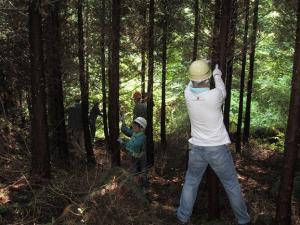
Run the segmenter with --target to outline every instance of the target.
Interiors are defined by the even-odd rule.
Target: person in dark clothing
[[[84,149],[84,143],[83,124],[82,120],[81,101],[80,103],[81,99],[80,96],[76,96],[75,99],[75,103],[67,110],[68,116],[68,129],[70,133],[71,137],[71,141],[74,148],[79,148],[82,152]]]
[[[133,115],[133,120],[134,120],[139,117],[146,118],[147,118],[147,107],[146,103],[142,102],[142,96],[140,92],[139,91],[135,91],[137,92],[134,92],[133,97],[132,95],[135,105],[134,104]]]
[[[96,120],[99,115],[102,116],[102,114],[99,108],[99,103],[100,102],[96,101],[93,106],[91,110],[90,109],[89,120],[90,129],[91,135],[91,139],[93,143],[94,141],[96,130]]]

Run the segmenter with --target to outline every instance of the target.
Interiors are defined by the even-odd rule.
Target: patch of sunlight
[[[204,27],[203,32],[208,35],[209,35],[211,31],[209,29],[205,28]]]
[[[116,177],[114,176],[111,182],[103,187],[100,192],[101,196],[103,196],[108,193],[112,192],[118,188],[118,185],[116,181]]]
[[[280,16],[280,15],[277,11],[273,11],[269,13],[268,17],[271,18],[275,18]]]
[[[160,207],[160,203],[157,201],[153,201],[152,200],[151,205],[153,208],[157,208]]]
[[[173,206],[169,205],[163,205],[162,208],[167,211],[170,211],[175,212],[176,210],[177,209]]]
[[[177,177],[173,177],[171,181],[174,183],[177,183],[182,181]]]
[[[83,214],[84,210],[83,208],[77,208],[77,211],[81,214]]]
[[[8,190],[4,188],[2,189],[0,189],[0,204],[5,204],[9,202],[10,201],[9,194]]]
[[[187,7],[187,8],[184,9],[184,13],[191,13],[191,9]]]
[[[157,201],[152,201],[151,206],[154,208],[161,208],[167,211],[170,211],[175,212],[176,208],[174,206],[166,205],[162,204]]]

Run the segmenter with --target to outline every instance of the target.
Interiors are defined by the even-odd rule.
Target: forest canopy
[[[295,12],[295,0],[284,3],[277,1],[262,1],[259,6],[258,31],[252,104],[251,127],[252,131],[258,128],[272,128],[284,131],[286,126],[291,79],[296,17]],[[180,110],[184,104],[182,93],[187,81],[187,67],[192,60],[193,34],[193,1],[173,1],[168,7],[168,54],[166,88],[167,115],[168,113],[167,131],[187,126],[185,113]],[[26,1],[3,1],[1,5],[1,52],[2,90],[14,92],[25,97],[29,87],[29,60],[26,12]],[[122,6],[120,65],[120,103],[125,112],[130,112],[132,105],[130,99],[132,91],[140,88],[141,54],[141,48],[146,30],[144,17],[145,5],[134,1],[123,1]],[[65,105],[70,105],[79,88],[76,29],[75,0],[63,4],[62,17],[62,37],[63,55],[62,62]],[[84,24],[87,33],[85,37],[90,81],[90,98],[101,100],[100,49],[100,39],[101,1],[86,1]],[[155,59],[154,82],[154,123],[156,127],[155,132],[159,131],[159,108],[161,96],[161,50],[162,24],[163,16],[162,7],[159,2],[155,7],[155,19],[154,36],[155,46],[154,55]],[[232,89],[231,123],[233,131],[237,121],[239,90],[240,67],[243,29],[243,7],[242,2],[238,2],[239,6],[237,14],[238,17]],[[200,24],[198,46],[198,58],[210,58],[209,53],[213,29],[213,2],[207,1],[200,1]],[[7,97],[11,104],[16,104],[18,95],[14,94]],[[110,40],[108,26],[105,30],[106,41]],[[99,130],[98,135],[103,137],[103,133]],[[108,7],[107,17],[110,12]]]
[[[200,199],[189,199],[189,203],[196,200],[195,214],[190,218],[192,223],[205,223],[213,218],[222,225],[233,224],[234,216],[226,204],[231,204],[238,224],[250,225],[252,220],[254,224],[287,225],[299,223],[300,166],[299,162],[300,130],[300,0],[185,0],[150,0],[144,1],[122,0],[0,0],[0,223],[28,224],[33,223],[70,224],[131,224],[148,225],[177,224],[179,217],[179,191],[190,184],[195,197],[203,173],[204,183],[199,190],[209,192]],[[197,181],[189,183],[193,160],[197,160]],[[235,206],[233,191],[238,197],[239,207]],[[244,219],[236,215],[237,209],[244,212]],[[217,160],[212,157],[220,153],[225,154]],[[230,203],[222,196],[227,192]],[[193,65],[199,66],[193,75]],[[244,194],[249,206],[244,203]],[[225,190],[219,189],[222,183]],[[189,157],[194,154],[200,157]]]

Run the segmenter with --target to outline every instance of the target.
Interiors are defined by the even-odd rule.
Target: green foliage
[[[251,133],[256,137],[256,132],[264,130],[264,135],[273,135],[281,139],[276,145],[283,149],[284,131],[286,128],[289,105],[291,81],[293,61],[294,45],[295,23],[295,10],[287,7],[282,7],[283,3],[267,1],[262,1],[259,10],[259,31],[256,49],[254,78],[252,94],[251,111]],[[231,131],[235,132],[238,114],[239,89],[240,83],[240,66],[236,64],[233,77],[231,111]],[[268,132],[268,130],[280,130],[279,135]],[[247,86],[248,64],[247,65],[245,88]],[[240,39],[236,39],[239,47],[241,44]],[[245,108],[246,97],[244,97],[244,110]],[[288,33],[292,35],[282,35]],[[236,58],[236,63],[238,62],[238,58]],[[246,91],[243,96],[246,96]],[[240,36],[238,32],[238,37]]]
[[[251,109],[251,132],[262,129],[276,129],[284,132],[286,126],[290,93],[290,86],[293,62],[296,14],[296,1],[268,1],[260,1],[259,14],[259,29],[255,60],[255,68],[253,94]],[[168,32],[167,73],[166,89],[167,125],[167,132],[171,132],[177,129],[188,129],[189,125],[183,94],[187,81],[187,67],[191,62],[194,22],[193,8],[194,0],[183,1],[177,0],[172,2],[172,6],[167,6]],[[122,8],[120,66],[120,107],[126,115],[126,121],[130,123],[133,104],[131,97],[133,91],[140,90],[141,82],[141,50],[143,43],[143,36],[147,34],[147,16],[144,23],[146,2],[123,1]],[[0,71],[2,88],[11,96],[14,91],[21,90],[26,93],[29,89],[29,60],[27,36],[22,34],[27,32],[23,13],[7,12],[0,16],[2,32],[0,36],[1,45],[5,53],[0,56],[1,64]],[[62,45],[63,61],[62,65],[65,104],[66,108],[73,103],[73,97],[80,93],[79,84],[77,50],[78,50],[77,29],[76,0],[62,4],[61,23],[63,47]],[[90,101],[98,100],[102,101],[100,64],[101,16],[101,1],[90,0],[85,2],[85,23],[87,59],[90,81]],[[164,14],[162,1],[156,1],[155,8],[155,40],[154,109],[154,126],[155,138],[159,138],[160,128],[161,90],[161,52],[162,22]],[[200,24],[198,58],[208,58],[211,42],[214,13],[214,1],[200,1]],[[240,68],[240,53],[242,46],[242,39],[244,26],[243,22],[237,23],[236,44],[232,90],[231,113],[231,124],[230,131],[235,133],[237,120],[239,92]],[[110,1],[106,5],[106,71],[108,75],[108,45],[111,40],[109,26],[109,16],[111,12]],[[242,4],[239,4],[238,15],[238,21],[243,21],[244,17]],[[97,121],[98,127],[97,136],[103,136],[101,117]],[[21,8],[27,6],[21,1],[14,1],[15,6]],[[249,25],[250,25],[249,34],[251,34],[252,16],[250,16]],[[250,9],[250,15],[254,12]],[[147,42],[143,45],[147,47]]]

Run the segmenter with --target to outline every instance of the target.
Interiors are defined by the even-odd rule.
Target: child
[[[124,117],[121,117],[122,124],[121,131],[127,136],[131,139],[123,140],[119,137],[118,142],[130,153],[132,161],[131,171],[136,174],[138,174],[138,173],[142,175],[141,180],[142,184],[142,188],[145,189],[148,187],[147,173],[146,168],[147,163],[146,152],[146,136],[144,132],[147,125],[147,120],[142,117],[138,117],[134,120],[132,124],[132,128],[127,127],[124,121]]]

